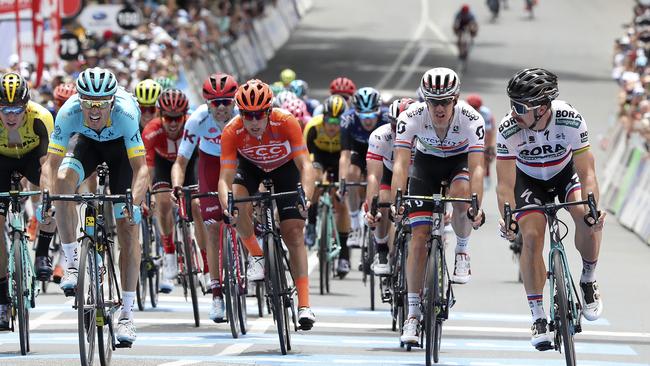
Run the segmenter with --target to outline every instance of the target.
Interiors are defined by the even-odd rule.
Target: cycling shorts
[[[333,181],[337,181],[339,176],[339,163],[340,153],[330,153],[318,150],[313,153],[313,164],[314,168],[322,170],[324,172],[328,172],[334,175]],[[318,179],[321,180],[320,176]]]
[[[391,185],[393,172],[385,165],[383,165],[383,169],[382,176],[380,183],[380,190],[391,190]]]
[[[199,193],[214,192],[218,192],[218,186],[220,166],[220,157],[208,154],[199,149],[198,161]],[[211,223],[222,220],[222,210],[219,199],[216,197],[202,197],[200,200],[201,211],[203,219],[206,223]]]
[[[18,172],[31,183],[36,186],[39,186],[41,168],[40,159],[45,153],[39,149],[35,149],[19,158],[14,158],[0,155],[0,192],[6,192],[10,190],[11,186],[11,175],[14,171]],[[9,198],[2,198],[0,201],[0,215],[5,216],[8,209]]]
[[[168,160],[160,155],[156,154],[154,158],[154,175],[152,189],[155,190],[167,188],[171,188],[171,172],[174,162]],[[196,174],[196,153],[194,153],[188,162],[183,186],[193,185],[197,183]]]
[[[547,203],[553,203],[556,196],[562,202],[566,202],[570,194],[581,189],[581,184],[574,168],[573,162],[570,162],[567,166],[549,180],[540,180],[529,176],[518,168],[516,171],[515,196],[516,208],[523,208],[532,205],[541,205]],[[544,214],[543,210],[537,210],[521,213],[516,215],[517,219],[534,212]]]

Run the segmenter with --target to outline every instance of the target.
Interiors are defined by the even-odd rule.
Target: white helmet
[[[460,81],[456,73],[452,70],[448,68],[439,67],[428,70],[422,77],[420,85],[420,91],[426,99],[432,98],[437,99],[450,97],[458,95],[460,90]]]

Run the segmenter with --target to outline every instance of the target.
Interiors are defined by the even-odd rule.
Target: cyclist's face
[[[155,105],[147,106],[149,105],[139,105],[141,113],[140,123],[143,128],[151,119],[153,119],[156,115],[157,109]]]
[[[545,106],[532,106],[525,104],[511,101],[511,110],[510,114],[521,128],[529,129],[535,121],[535,112],[543,114],[548,110]]]
[[[183,130],[183,123],[185,120],[186,115],[182,113],[180,114],[162,114],[162,124],[165,131],[170,139],[174,140],[178,138],[181,134]]]
[[[220,123],[224,124],[230,120],[233,117],[234,107],[235,106],[233,98],[225,98],[212,101],[206,101],[208,106],[209,111],[215,120]]]
[[[323,123],[325,131],[328,136],[333,136],[340,132],[340,124],[330,123]]]
[[[436,99],[430,99],[426,101],[428,108],[429,114],[433,123],[437,127],[445,127],[449,125],[452,119],[455,105],[456,105],[457,97],[448,97],[450,98]]]
[[[258,139],[262,137],[268,123],[269,110],[264,111],[259,111],[253,112],[241,111],[241,117],[245,128],[250,135]]]
[[[114,101],[113,97],[102,97],[80,96],[80,101],[82,113],[86,126],[94,130],[100,130],[106,126],[110,117]]]
[[[25,122],[25,106],[20,107],[16,107],[0,106],[0,118],[2,122],[3,127],[8,130],[14,131],[23,126]]]
[[[377,123],[379,118],[380,111],[378,109],[377,111],[368,113],[358,113],[359,119],[363,128],[368,131],[373,130]]]

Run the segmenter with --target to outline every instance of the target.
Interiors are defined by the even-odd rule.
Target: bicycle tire
[[[237,278],[238,299],[237,303],[240,329],[242,335],[246,334],[248,330],[248,320],[246,304],[246,300],[248,288],[247,289],[248,284],[244,264],[245,266],[244,254],[241,249],[243,245],[238,241],[237,242],[237,252],[235,255],[237,259]],[[237,240],[236,236],[234,240]]]
[[[280,276],[285,274],[280,274],[280,270],[277,249],[274,237],[269,233],[266,238],[266,257],[267,263],[266,268],[268,268],[266,278],[269,278],[270,290],[270,299],[273,318],[276,325],[280,346],[280,350],[283,355],[287,355],[287,333],[285,330],[286,324],[285,319],[286,309],[284,305],[280,280]]]
[[[555,315],[557,327],[560,331],[560,335],[564,349],[564,353],[567,366],[576,366],[575,346],[572,332],[569,328],[572,316],[569,310],[569,302],[567,289],[569,285],[566,280],[563,262],[562,255],[557,249],[553,255],[553,260],[555,281],[555,285],[557,296],[557,312],[560,313]]]
[[[264,306],[266,302],[265,293],[265,283],[261,281],[256,281],[256,296],[258,308],[258,316],[259,318],[263,318],[264,314]]]
[[[77,289],[75,302],[77,307],[80,362],[82,366],[92,366],[94,359],[94,351],[96,339],[96,322],[97,316],[96,311],[97,293],[95,263],[96,262],[94,249],[91,250],[92,242],[88,239],[84,239],[81,244],[80,258],[79,261]],[[88,268],[94,269],[89,272]]]
[[[224,280],[222,286],[226,308],[226,317],[227,317],[233,339],[239,337],[239,330],[237,308],[237,301],[238,293],[235,281],[235,273],[236,269],[234,267],[235,263],[233,259],[232,245],[230,241],[227,239],[221,243],[222,245],[222,268]]]
[[[117,277],[114,271],[114,263],[110,245],[106,246],[103,255],[103,280],[99,281],[98,296],[98,304],[101,304],[102,310],[102,325],[97,325],[97,338],[98,352],[101,366],[107,366],[111,364],[112,352],[115,347],[115,340],[113,334],[113,314],[117,309],[120,302],[114,300],[117,290]],[[106,307],[108,303],[111,307]],[[98,267],[101,272],[102,268]],[[102,278],[100,273],[100,279]]]
[[[368,275],[370,276],[370,307],[371,311],[375,311],[376,299],[376,287],[374,271],[372,268],[372,264],[374,260],[375,252],[375,246],[373,238],[373,234],[366,228],[367,242],[367,262]]]
[[[140,266],[140,273],[136,289],[136,300],[139,311],[144,311],[145,307],[148,288],[148,279],[149,279],[147,267],[147,261],[149,257],[150,237],[147,220],[146,219],[141,222],[142,248]]]
[[[319,234],[318,240],[319,244],[319,263],[320,295],[324,295],[326,291],[327,287],[327,277],[328,273],[327,269],[328,265],[328,233],[328,208],[324,204],[321,208],[321,213],[319,216],[319,223],[321,227]]]
[[[425,284],[423,290],[425,310],[423,315],[425,328],[424,332],[425,344],[426,366],[429,366],[437,361],[434,360],[435,354],[434,346],[436,342],[435,337],[437,317],[436,306],[438,296],[439,286],[438,278],[439,272],[439,265],[438,238],[432,239],[431,247],[428,252],[427,261],[425,272]]]
[[[296,313],[292,296],[293,292],[289,288],[286,275],[290,267],[285,254],[284,250],[280,250],[280,256],[276,256],[278,262],[277,268],[280,269],[280,280],[282,292],[284,322],[284,326],[287,350],[291,350],[290,327],[289,308],[291,311],[291,321],[294,326],[294,332],[298,329],[296,321]]]
[[[398,328],[401,334],[404,322],[407,317],[407,307],[408,301],[407,296],[405,275],[406,273],[406,259],[404,235],[401,232],[398,236],[398,241],[396,244],[396,262],[398,266],[396,269],[397,277],[394,283],[393,296],[396,308],[396,315]]]
[[[193,259],[195,255],[191,236],[189,232],[189,225],[186,221],[181,224],[182,237],[184,268],[185,271],[184,276],[187,280],[186,284],[190,292],[192,304],[195,327],[199,327],[200,323],[199,308],[195,274],[194,262]]]
[[[446,305],[447,300],[444,295],[448,284],[445,268],[444,249],[444,245],[436,248],[437,258],[436,257],[438,280],[434,287],[436,298],[435,304],[437,304],[439,311],[438,316],[443,310]],[[433,359],[435,364],[439,362],[439,355],[441,346],[443,317],[437,316],[435,321]]]
[[[15,299],[13,300],[18,320],[20,350],[22,355],[26,355],[29,348],[29,338],[28,334],[29,330],[28,321],[28,311],[25,299],[26,283],[26,277],[24,273],[24,267],[20,235],[19,233],[14,233],[13,243],[14,269],[13,281],[14,283],[15,289],[14,293]]]
[[[152,308],[156,308],[158,300],[158,293],[160,277],[161,267],[158,262],[161,260],[157,259],[155,260],[152,258],[162,258],[162,247],[159,238],[155,233],[153,223],[151,220],[149,223],[149,236],[151,239],[150,243],[154,244],[149,248],[151,255],[149,256],[153,259],[150,261],[151,268],[148,269],[149,285],[149,297]]]

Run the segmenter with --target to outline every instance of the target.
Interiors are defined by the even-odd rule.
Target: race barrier
[[[207,76],[215,72],[219,71],[231,74],[240,82],[247,80],[265,68],[268,62],[275,54],[289,39],[291,33],[300,20],[313,5],[313,0],[278,0],[275,6],[269,5],[265,10],[265,14],[253,21],[251,30],[241,34],[234,40],[216,47],[215,45],[204,45],[204,52],[202,57],[189,60],[183,60],[180,70],[182,77],[187,80],[187,88],[183,90],[189,97],[192,107],[204,103],[200,92],[202,82]]]

